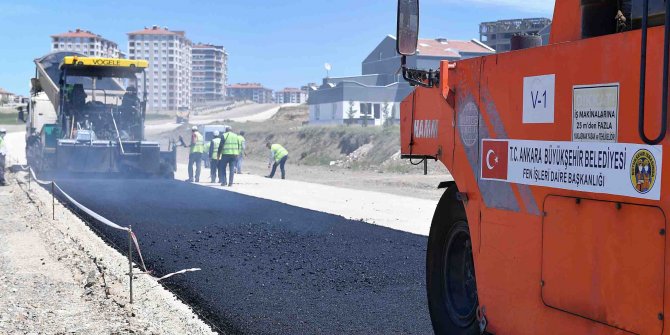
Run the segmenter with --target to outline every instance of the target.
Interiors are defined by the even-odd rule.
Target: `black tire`
[[[428,241],[426,268],[427,291],[430,314],[435,334],[462,335],[479,335],[480,331],[476,316],[477,315],[478,301],[470,235],[465,211],[462,203],[456,199],[457,188],[453,185],[443,195],[434,214]]]

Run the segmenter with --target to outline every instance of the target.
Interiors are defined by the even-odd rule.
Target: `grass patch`
[[[11,125],[15,125],[23,122],[18,121],[18,114],[16,113],[0,113],[0,124]]]

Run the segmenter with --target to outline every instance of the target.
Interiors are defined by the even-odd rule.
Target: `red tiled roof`
[[[63,33],[50,36],[53,37],[82,37],[97,38],[101,38],[101,36],[94,34],[89,31],[85,31],[80,29],[76,29],[75,31],[68,31],[67,33]]]
[[[183,36],[186,34],[182,31],[171,31],[164,27],[154,26],[147,28],[146,26],[144,29],[128,33],[126,34],[131,35],[178,35]]]
[[[471,41],[450,40],[444,39],[419,39],[417,48],[418,54],[431,56],[452,57],[460,57],[460,52],[477,53],[493,53],[495,52],[475,42]]]

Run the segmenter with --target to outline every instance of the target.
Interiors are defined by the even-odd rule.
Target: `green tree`
[[[389,127],[393,125],[393,121],[392,109],[389,102],[385,101],[382,106],[382,114],[384,119],[383,123],[384,127]]]
[[[355,106],[353,101],[349,101],[349,108],[347,112],[347,125],[351,125],[353,123],[355,114],[357,112],[354,106]]]
[[[366,114],[361,114],[361,117],[362,123],[361,123],[363,127],[367,127],[368,123],[368,115]]]

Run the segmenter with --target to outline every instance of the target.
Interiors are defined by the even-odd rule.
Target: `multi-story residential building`
[[[401,66],[401,57],[396,50],[396,38],[389,35],[382,40],[362,62],[362,75],[336,78],[330,77],[324,78],[322,86],[310,88],[308,102],[310,113],[310,124],[359,124],[382,125],[387,122],[393,123],[399,121],[399,104],[414,88],[404,80],[398,70]],[[415,55],[407,57],[407,67],[417,69],[438,69],[442,60],[452,61],[493,54],[495,51],[477,40],[466,41],[438,38],[436,39],[419,39]]]
[[[224,100],[226,95],[225,91],[227,84],[227,54],[223,46],[219,46],[199,43],[192,46],[192,77],[191,81],[192,99],[192,104],[197,104],[214,101],[220,101]]]
[[[274,96],[275,94],[275,103],[298,103],[296,104],[306,103],[308,95],[307,90],[304,90],[296,88],[285,88],[280,91],[275,91]]]
[[[76,30],[50,36],[52,40],[51,49],[52,52],[68,51],[81,53],[87,56],[111,58],[120,58],[120,52],[117,44],[98,35],[91,32],[80,29],[76,29]]]
[[[137,31],[128,33],[128,53],[129,59],[146,59],[149,63],[149,67],[146,71],[147,105],[147,111],[166,111],[191,109],[191,82],[192,56],[191,52],[192,44],[183,31],[172,31],[165,27],[153,26]],[[144,88],[142,80],[138,80],[138,87],[140,91]]]
[[[511,47],[510,39],[515,34],[525,33],[528,34],[539,34],[542,29],[551,24],[551,20],[546,18],[528,18],[526,19],[518,19],[504,20],[489,22],[484,22],[480,24],[480,41],[499,52],[510,51]]]
[[[260,104],[269,103],[273,102],[273,90],[264,87],[259,83],[239,83],[227,87],[227,93],[229,97],[237,101],[250,100]]]

